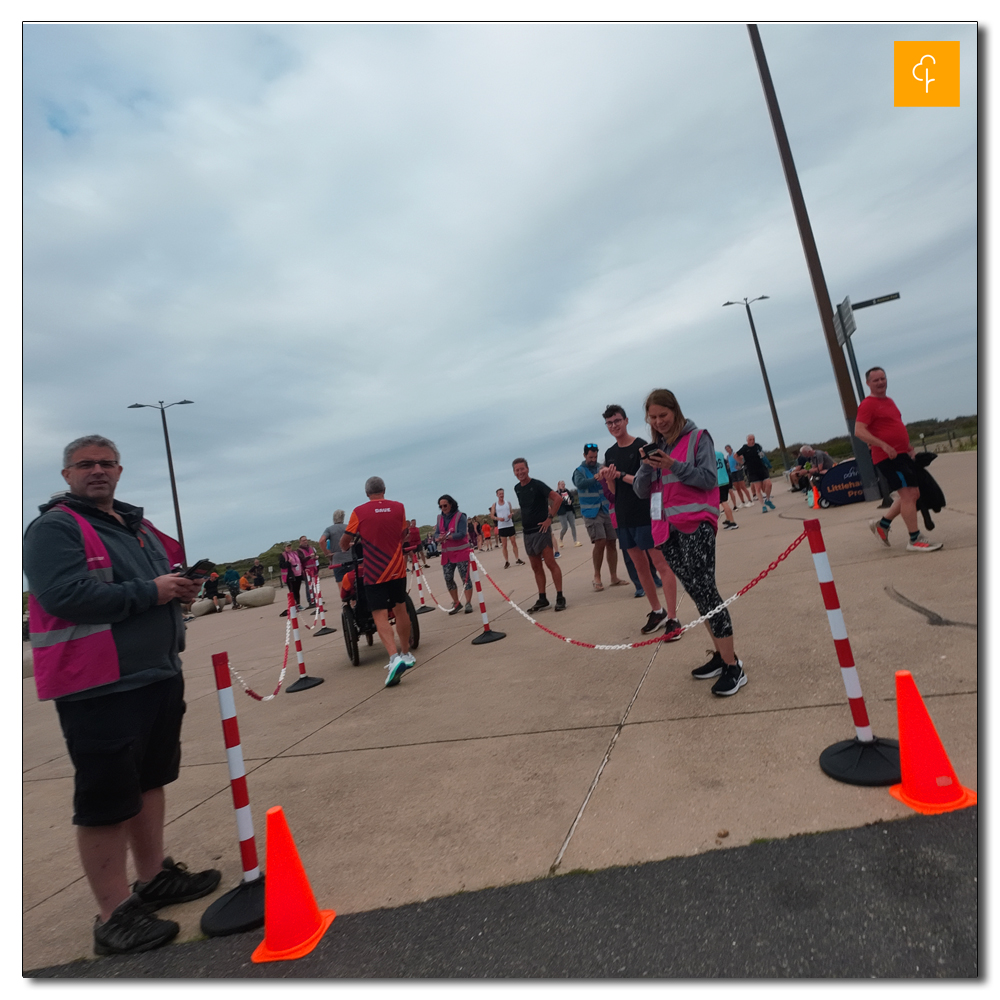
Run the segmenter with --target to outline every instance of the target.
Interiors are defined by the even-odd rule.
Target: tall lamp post
[[[745,298],[741,300],[724,302],[723,306],[744,304],[748,318],[753,339],[776,432],[781,452],[784,468],[787,472],[790,467],[776,409],[758,339],[755,328],[750,307],[751,302],[768,299],[767,294],[750,299]]]
[[[177,529],[178,539],[186,561],[186,551],[181,522],[181,518],[167,425],[165,414],[165,409],[175,405],[190,404],[194,402],[186,399],[165,405],[160,400],[158,405],[133,403],[127,408],[142,408],[146,407],[160,409],[168,464]]]

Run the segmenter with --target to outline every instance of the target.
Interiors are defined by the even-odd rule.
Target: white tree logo
[[[935,82],[935,79],[929,76],[930,68],[924,65],[925,61],[929,59],[931,63],[937,63],[932,55],[928,54],[921,57],[920,61],[912,67],[912,74],[917,81],[925,83],[925,94],[929,94],[929,82]],[[922,75],[918,75],[918,70],[922,70]]]

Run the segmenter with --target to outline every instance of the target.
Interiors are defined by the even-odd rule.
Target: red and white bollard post
[[[323,683],[323,679],[307,676],[301,642],[298,629],[297,609],[293,595],[289,591],[288,598],[288,615],[292,624],[292,631],[300,675],[297,681],[286,689],[287,693],[293,693],[311,688]]]
[[[872,732],[828,557],[823,539],[819,520],[811,519],[804,523],[827,614],[856,731],[855,739],[838,742],[825,749],[820,756],[820,767],[828,776],[846,783],[869,786],[898,784],[901,780],[899,745],[897,740],[875,737]]]
[[[413,556],[413,567],[419,595],[420,607],[416,610],[416,614],[432,613],[434,609],[426,604],[423,594],[423,587],[422,576],[420,569],[418,554],[414,551]]]
[[[313,635],[318,636],[335,633],[336,629],[327,624],[325,612],[325,606],[321,589],[318,571],[313,575],[313,593],[317,608],[316,616],[321,627]]]
[[[484,631],[470,642],[474,645],[484,644],[500,640],[506,637],[506,633],[491,630],[488,619],[474,551],[470,549],[470,569],[479,603]]]
[[[208,907],[201,918],[201,929],[207,936],[219,936],[246,931],[263,925],[265,912],[264,878],[260,870],[249,802],[245,771],[227,652],[212,655],[233,800],[236,816],[243,875],[240,885],[221,896]]]

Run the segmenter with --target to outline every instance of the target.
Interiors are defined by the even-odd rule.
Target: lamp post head
[[[128,406],[127,408],[141,408],[146,406],[149,404],[142,404],[136,403]]]

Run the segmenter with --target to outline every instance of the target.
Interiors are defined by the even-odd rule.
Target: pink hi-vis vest
[[[49,700],[113,682],[121,678],[117,649],[112,636],[111,624],[82,625],[51,615],[44,610],[33,594],[29,594],[29,623],[36,689],[40,700]],[[107,584],[113,581],[113,571],[109,554],[92,525],[85,519],[69,508],[60,504],[55,507],[73,517],[82,529],[88,576]]]
[[[674,474],[665,469],[659,471],[658,482],[654,480],[652,492],[662,492],[662,512],[660,520],[651,519],[651,527],[654,544],[660,545],[667,541],[671,527],[686,533],[692,533],[701,521],[708,521],[717,532],[720,493],[717,485],[708,491],[682,483]],[[670,451],[670,455],[675,461],[694,462],[702,429],[681,436]]]
[[[444,515],[439,515],[438,522],[438,532],[441,536],[441,565],[464,562],[469,560],[470,545],[468,534],[462,539],[451,539],[444,537],[446,533],[453,532],[461,513],[456,511],[446,526]]]

